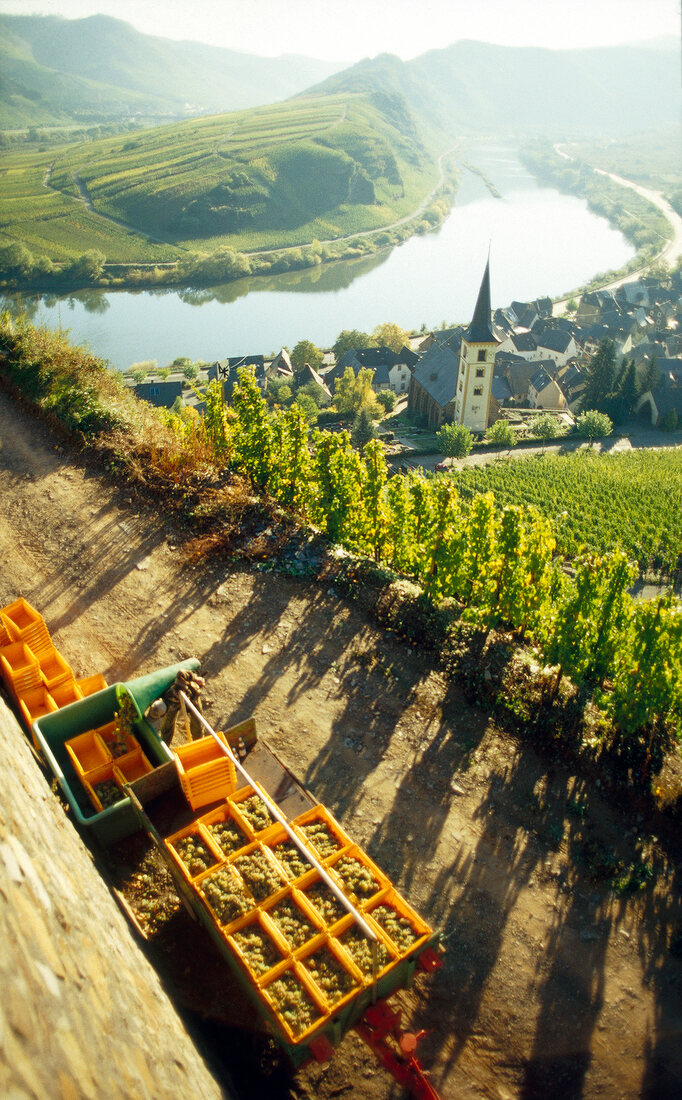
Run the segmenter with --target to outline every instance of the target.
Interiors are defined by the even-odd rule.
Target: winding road
[[[682,257],[682,219],[665,198],[661,192],[646,188],[628,179],[595,167],[595,172],[610,179],[620,186],[630,189],[657,207],[664,215],[670,224],[674,234],[664,245],[653,261],[649,260],[635,271],[603,285],[600,290],[612,290],[626,283],[637,281],[653,262],[661,261],[673,268]],[[557,143],[553,146],[557,154],[564,159],[571,161],[577,159],[568,153],[562,145]],[[557,314],[565,311],[567,303],[571,296],[554,303],[554,313]]]

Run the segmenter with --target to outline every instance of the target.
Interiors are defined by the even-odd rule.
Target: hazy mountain
[[[413,110],[452,132],[481,131],[525,133],[534,131],[618,134],[648,128],[655,124],[680,120],[679,56],[661,44],[577,50],[505,47],[464,40],[445,49],[431,51],[407,63],[387,54],[356,65],[331,77],[313,89],[316,93],[387,88],[401,92]]]
[[[286,56],[270,59],[194,42],[178,42],[139,33],[127,23],[101,15],[75,20],[51,16],[0,16],[0,125],[46,124],[73,119],[79,122],[126,117],[130,114],[177,117],[190,110],[205,113],[239,109],[282,100],[338,70],[340,66],[301,56]]]

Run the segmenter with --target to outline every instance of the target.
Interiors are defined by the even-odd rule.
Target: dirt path
[[[682,962],[668,944],[682,945],[679,872],[655,842],[646,856],[653,875],[647,887],[628,901],[607,889],[597,872],[613,859],[630,866],[640,823],[610,810],[596,789],[556,766],[549,771],[533,750],[504,736],[417,652],[378,632],[357,608],[317,584],[257,572],[184,569],[175,537],[155,515],[136,512],[70,457],[0,394],[0,607],[21,593],[43,612],[57,645],[79,675],[102,670],[109,680],[129,677],[193,654],[199,657],[209,682],[207,716],[218,729],[255,712],[261,735],[321,801],[327,803],[424,916],[442,929],[446,950],[444,970],[400,996],[408,1019],[430,1031],[420,1052],[444,1098],[620,1098],[677,1096],[682,1082]],[[292,1083],[294,1097],[395,1100],[400,1094],[356,1039],[347,1038],[329,1067],[300,1072]]]

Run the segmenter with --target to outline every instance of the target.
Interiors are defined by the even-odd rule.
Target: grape
[[[304,857],[293,842],[284,841],[270,849],[283,866],[289,879],[296,879],[311,869],[312,865]]]
[[[216,860],[203,840],[195,833],[194,833],[177,841],[174,846],[188,870],[191,877],[194,877],[215,864]]]
[[[347,911],[325,882],[319,881],[306,890],[305,896],[328,924],[332,924],[345,915]]]
[[[265,974],[277,962],[281,959],[272,940],[257,923],[234,934],[233,938],[244,956],[248,967],[258,976]]]
[[[227,924],[252,908],[252,903],[245,895],[242,885],[228,869],[222,868],[202,881],[201,890],[221,923]]]
[[[357,859],[351,856],[344,856],[334,865],[334,869],[342,880],[351,901],[356,902],[361,898],[366,899],[370,897],[380,889],[380,885],[369,869]]]
[[[395,944],[401,953],[406,952],[419,938],[418,934],[408,920],[397,912],[393,907],[386,905],[381,905],[372,910],[372,916]]]
[[[319,1013],[304,988],[291,971],[286,971],[281,977],[270,984],[267,988],[267,992],[274,1004],[278,1013],[289,1027],[293,1035],[298,1035],[311,1025]]]
[[[365,976],[372,976],[372,943],[357,926],[353,924],[343,935],[338,937],[339,941],[351,956],[355,963]],[[377,970],[380,971],[386,964],[389,958],[387,948],[380,942],[377,946]]]
[[[268,912],[290,946],[295,949],[301,946],[317,933],[317,930],[300,909],[291,899],[285,899]]]
[[[272,823],[273,819],[267,807],[259,795],[255,793],[237,804],[239,809],[256,833]]]
[[[283,886],[282,880],[274,867],[263,852],[257,850],[249,854],[235,859],[234,864],[244,879],[256,900],[261,901],[275,892]]]
[[[342,966],[340,962],[328,947],[324,947],[306,958],[304,964],[330,1005],[333,1005],[352,989],[355,983],[352,975]]]
[[[247,838],[235,822],[230,819],[224,821],[215,823],[208,825],[209,832],[227,856],[245,846],[248,842]]]
[[[325,822],[316,820],[300,827],[306,837],[318,851],[323,859],[331,855],[338,850],[341,846],[339,842]]]

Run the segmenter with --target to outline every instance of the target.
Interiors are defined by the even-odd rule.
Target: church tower
[[[494,335],[491,318],[489,259],[488,258],[472,320],[461,341],[457,388],[455,401],[454,424],[464,424],[474,432],[484,432],[489,424],[495,351],[499,342]]]

